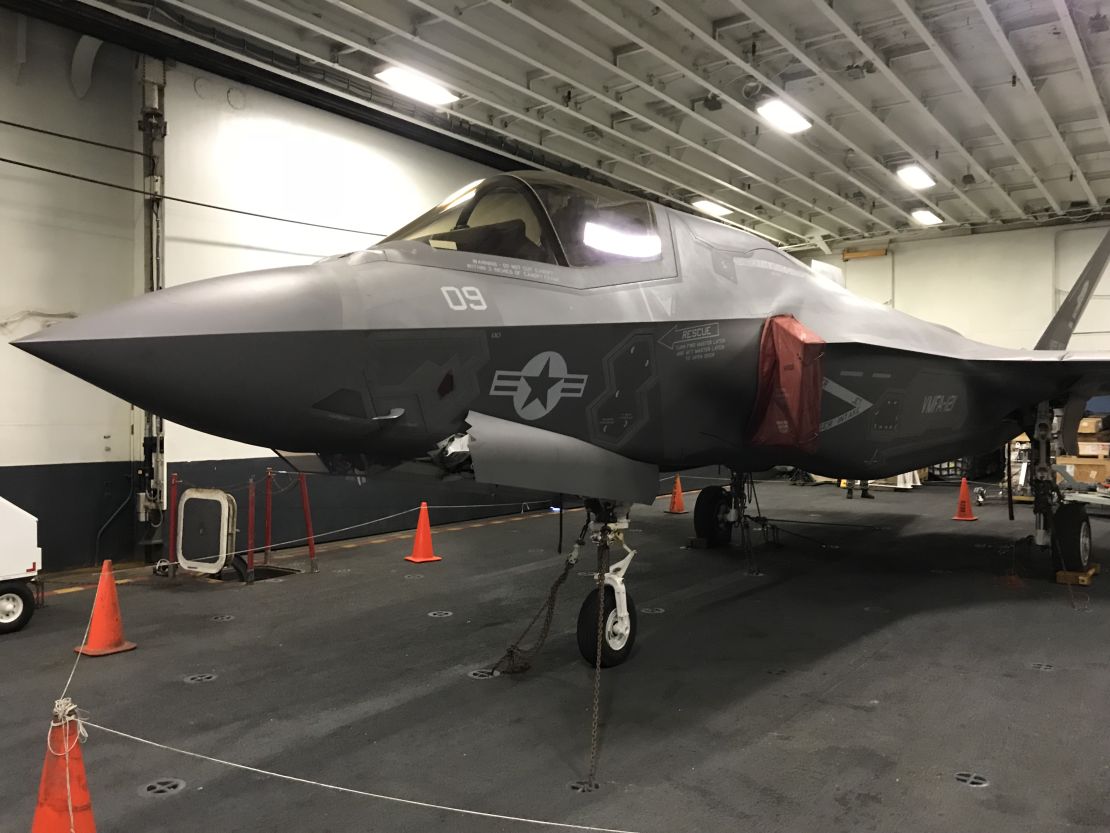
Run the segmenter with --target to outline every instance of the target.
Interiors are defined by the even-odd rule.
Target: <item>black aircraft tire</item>
[[[721,520],[730,507],[729,495],[722,486],[711,486],[701,490],[696,500],[694,510],[694,525],[696,537],[705,541],[707,546],[712,547],[724,546],[730,543],[732,534],[732,524]]]
[[[1064,503],[1056,511],[1052,521],[1051,548],[1055,569],[1077,572],[1084,572],[1091,564],[1091,529],[1085,505],[1076,503]]]
[[[597,600],[598,592],[596,587],[585,599],[580,609],[577,624],[577,641],[581,655],[591,666],[596,663],[597,636]],[[601,665],[605,668],[616,666],[627,660],[632,651],[637,633],[637,611],[633,600],[626,588],[626,598],[630,625],[628,637],[620,644],[611,643],[608,637],[603,640],[602,649]],[[615,617],[615,593],[612,587],[605,586],[604,613],[607,631],[610,618]]]
[[[35,598],[33,592],[25,581],[16,581],[0,585],[0,634],[12,633],[20,630],[28,624],[32,617],[35,609]]]

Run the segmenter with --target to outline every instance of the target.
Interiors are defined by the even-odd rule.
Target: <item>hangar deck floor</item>
[[[664,515],[665,500],[635,512],[631,542],[640,550],[628,580],[638,606],[664,609],[641,617],[637,648],[630,662],[603,675],[602,790],[583,796],[567,786],[584,775],[592,671],[578,656],[572,628],[591,579],[573,574],[562,594],[551,638],[535,668],[522,676],[475,680],[466,675],[496,659],[534,612],[559,568],[553,515],[528,516],[434,535],[443,562],[416,566],[401,560],[409,543],[392,535],[321,555],[321,571],[254,585],[139,577],[119,589],[126,631],[139,650],[80,663],[70,694],[96,723],[181,748],[329,784],[496,813],[635,831],[1110,830],[1105,780],[1110,766],[1110,689],[1108,575],[1089,590],[1054,585],[1043,556],[1005,553],[1006,544],[1032,529],[1028,506],[1011,525],[1001,504],[982,506],[978,524],[950,522],[956,490],[937,486],[848,503],[834,486],[799,488],[775,482],[759,489],[763,510],[772,517],[881,527],[783,525],[809,538],[784,537],[785,549],[759,552],[762,576],[750,576],[738,551],[689,551],[690,517]],[[84,751],[100,831],[522,831],[545,829],[527,824],[463,816],[282,781],[165,751],[91,729]],[[93,593],[52,595],[26,631],[2,639],[4,731],[0,737],[3,829],[27,830],[33,810],[50,708],[69,671]],[[159,797],[141,796],[143,786],[159,778],[183,778],[184,789]],[[974,788],[955,779],[958,771],[982,774],[990,785]],[[1110,546],[1110,524],[1097,520],[1095,548]],[[185,684],[185,675],[216,674],[210,683]],[[568,539],[583,515],[566,513]]]

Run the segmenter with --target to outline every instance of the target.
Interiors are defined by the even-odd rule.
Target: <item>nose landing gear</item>
[[[601,667],[613,667],[626,661],[632,652],[637,633],[637,618],[634,603],[625,586],[625,575],[636,553],[624,542],[624,534],[629,525],[631,505],[591,499],[585,502],[590,517],[574,546],[573,559],[587,538],[596,545],[598,554],[598,585],[584,600],[577,620],[577,643],[583,658],[592,664],[597,661],[599,635],[601,643]],[[621,547],[627,555],[619,561],[607,567],[610,550],[615,546]]]

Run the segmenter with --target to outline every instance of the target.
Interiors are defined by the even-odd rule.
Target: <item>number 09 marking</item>
[[[478,287],[468,286],[462,287],[442,286],[441,291],[450,309],[457,311],[471,310],[480,311],[487,309],[487,305]]]

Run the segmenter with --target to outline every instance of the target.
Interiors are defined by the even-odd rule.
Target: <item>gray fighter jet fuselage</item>
[[[755,235],[588,183],[543,172],[493,176],[465,189],[376,246],[315,264],[215,278],[170,288],[55,326],[16,342],[19,347],[169,420],[213,434],[280,450],[289,460],[312,456],[333,473],[413,471],[620,500],[642,500],[654,494],[659,472],[715,463],[748,472],[784,464],[835,477],[878,478],[998,446],[1029,426],[1038,402],[1062,402],[1105,384],[1110,367],[1106,356],[992,347],[852,294]],[[790,370],[788,355],[768,355],[768,322],[792,317],[821,345],[802,396],[816,403],[806,438],[788,424],[780,441],[759,436],[771,397],[789,413],[799,405],[763,371],[769,359]],[[1094,284],[1073,300],[1082,309]]]

